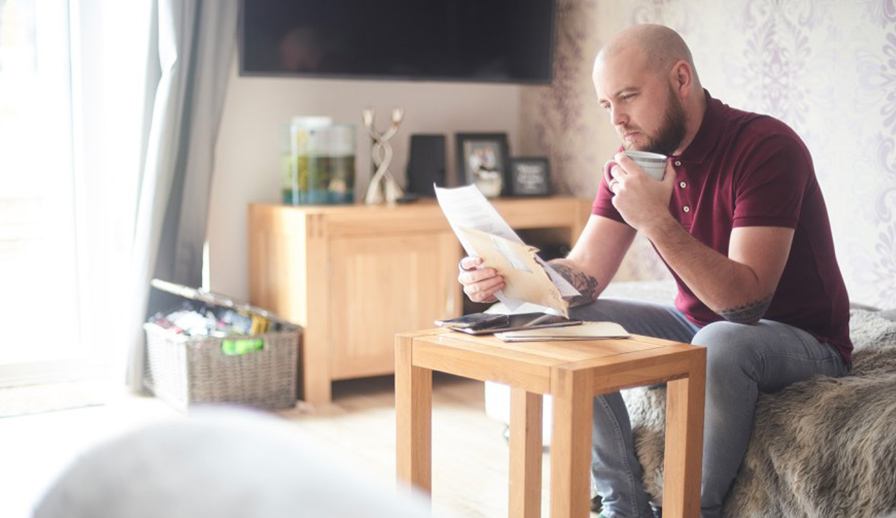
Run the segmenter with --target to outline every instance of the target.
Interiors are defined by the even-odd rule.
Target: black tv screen
[[[555,0],[242,0],[241,5],[240,30],[240,74],[246,76],[277,76],[483,82],[550,83],[552,72]]]

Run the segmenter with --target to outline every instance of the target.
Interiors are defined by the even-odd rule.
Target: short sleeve
[[[601,173],[601,178],[597,193],[592,206],[592,214],[605,217],[622,223],[626,223],[612,203],[612,199],[613,195],[608,186],[605,178]]]
[[[621,215],[616,209],[612,202],[613,194],[610,190],[602,170],[599,175],[600,180],[597,193],[592,206],[592,214],[605,217],[622,223],[627,224]],[[621,145],[617,150],[618,153],[625,149]]]
[[[744,155],[748,157],[735,180],[733,227],[770,226],[796,228],[798,223],[807,184],[812,173],[812,164],[808,152],[798,139],[786,134],[777,134],[759,140],[755,146]]]

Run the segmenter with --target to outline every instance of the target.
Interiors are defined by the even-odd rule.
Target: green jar
[[[286,136],[282,158],[282,195],[283,203],[294,205],[329,204],[354,203],[355,159],[355,126],[348,124],[334,124],[329,117],[295,117],[284,131]]]

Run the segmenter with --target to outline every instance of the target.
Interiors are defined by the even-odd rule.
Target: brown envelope
[[[551,308],[568,317],[568,302],[563,299],[558,289],[550,279],[544,269],[535,259],[538,249],[524,244],[511,241],[501,237],[470,228],[459,227],[477,254],[483,261],[484,266],[496,269],[505,279],[504,295],[510,298]]]

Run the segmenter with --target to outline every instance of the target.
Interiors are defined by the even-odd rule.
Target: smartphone
[[[504,314],[472,313],[454,318],[434,321],[436,325],[458,329],[481,329],[493,327],[500,327],[504,324],[508,324],[510,317]]]

